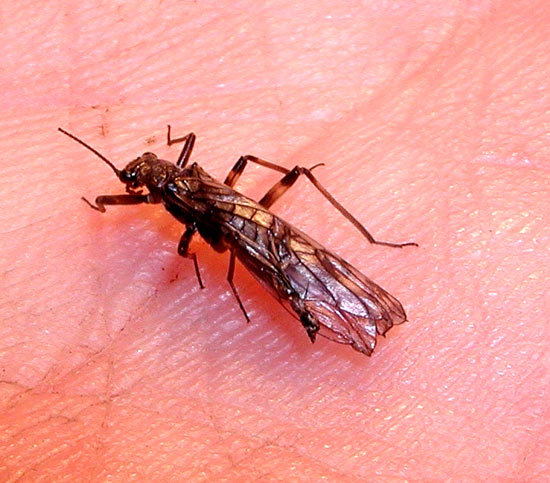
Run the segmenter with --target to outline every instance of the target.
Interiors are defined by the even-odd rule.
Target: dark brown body
[[[157,158],[153,153],[146,153],[130,163],[121,171],[95,150],[68,133],[62,131],[90,149],[107,162],[126,186],[127,194],[99,196],[93,208],[103,212],[108,204],[163,203],[167,210],[187,227],[178,247],[180,255],[194,259],[198,279],[202,287],[196,256],[188,252],[190,240],[196,232],[218,252],[230,251],[231,255],[228,281],[247,319],[247,315],[233,283],[234,261],[236,257],[270,293],[300,320],[313,342],[318,334],[337,342],[350,345],[358,351],[370,356],[375,346],[377,334],[385,334],[389,328],[406,320],[406,315],[399,301],[341,258],[331,252],[299,230],[272,213],[269,208],[294,182],[300,174],[305,174],[324,195],[373,243],[400,247],[411,243],[401,245],[375,241],[362,225],[333,199],[306,168],[286,169],[251,156],[241,157],[223,184],[215,180],[196,163],[186,166],[195,139],[192,133],[177,141],[186,141],[176,165]],[[258,202],[239,193],[232,188],[244,169],[248,160],[285,173],[284,177]],[[149,193],[141,193],[144,186]]]
[[[350,344],[357,350],[370,355],[375,345],[376,333],[383,334],[394,324],[399,324],[407,319],[400,302],[341,258],[335,255],[305,234],[251,199],[216,181],[195,163],[178,174],[163,187],[162,199],[168,211],[183,223],[195,225],[200,235],[219,253],[229,249],[268,291],[282,303],[289,306],[299,318],[312,338],[317,331],[322,335],[339,342]]]

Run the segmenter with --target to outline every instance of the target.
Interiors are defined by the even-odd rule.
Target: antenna
[[[71,138],[92,152],[106,163],[115,173],[119,178],[120,171],[114,165],[110,160],[89,145],[72,134],[68,132],[61,128],[58,128],[58,132],[59,131]]]

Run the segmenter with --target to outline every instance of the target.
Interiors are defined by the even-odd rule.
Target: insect
[[[154,153],[146,152],[119,170],[109,159],[75,136],[60,128],[59,130],[98,156],[110,167],[125,186],[125,194],[97,196],[94,204],[82,198],[93,209],[103,213],[108,205],[161,204],[186,227],[177,247],[178,254],[192,260],[200,287],[204,288],[200,273],[196,254],[189,251],[190,241],[197,232],[217,252],[230,252],[227,280],[245,318],[249,318],[233,281],[236,258],[240,261],[250,272],[304,327],[312,343],[320,335],[338,343],[345,344],[366,355],[370,355],[375,347],[377,334],[384,335],[392,326],[406,321],[406,314],[399,301],[348,263],[299,230],[272,213],[269,208],[304,174],[327,200],[355,226],[370,243],[392,247],[419,246],[412,242],[398,244],[378,241],[322,186],[311,172],[317,165],[309,169],[297,166],[291,170],[251,155],[241,156],[222,184],[213,178],[196,163],[188,165],[196,137],[193,133],[173,140],[168,126],[167,145],[182,142],[183,147],[175,164],[158,158]],[[283,177],[257,202],[237,192],[234,187],[249,162],[283,173]]]

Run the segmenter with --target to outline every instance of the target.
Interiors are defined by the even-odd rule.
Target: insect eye
[[[120,172],[119,177],[122,182],[126,184],[131,184],[135,183],[136,179],[135,172],[131,172],[125,169]]]

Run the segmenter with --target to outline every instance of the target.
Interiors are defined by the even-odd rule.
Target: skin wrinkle
[[[549,122],[547,94],[550,8],[547,2],[500,2],[391,4],[362,2],[299,4],[278,0],[271,4],[239,3],[106,4],[67,2],[48,9],[5,3],[0,31],[4,71],[0,76],[2,192],[0,366],[3,400],[0,425],[7,437],[0,445],[0,480],[12,481],[24,474],[36,479],[169,479],[234,476],[236,480],[264,474],[283,480],[320,479],[326,467],[338,469],[337,479],[541,481],[550,478],[548,343],[548,239],[548,148],[543,141]],[[324,186],[380,240],[415,240],[421,248],[401,250],[369,246],[336,211],[303,183],[284,196],[272,210],[351,263],[402,301],[411,321],[391,330],[370,359],[320,338],[312,347],[299,325],[237,265],[234,281],[253,320],[246,325],[226,283],[227,259],[194,242],[206,288],[198,289],[192,262],[176,255],[181,228],[160,206],[110,208],[101,216],[79,200],[121,191],[107,167],[55,132],[59,125],[83,137],[120,167],[146,150],[175,161],[179,149],[162,144],[169,121],[182,133],[196,131],[198,139],[193,158],[221,181],[242,153],[251,153],[290,168],[324,162],[327,168],[314,172]],[[221,428],[232,428],[235,440],[214,443],[208,416],[192,410],[191,396],[203,406],[211,403]],[[255,446],[238,434],[286,443],[287,452],[258,452],[248,465],[238,463]],[[277,177],[247,171],[239,181],[240,193],[265,192]],[[80,407],[85,399],[109,401],[108,413]],[[56,415],[71,417],[72,423],[51,427],[41,422]]]

